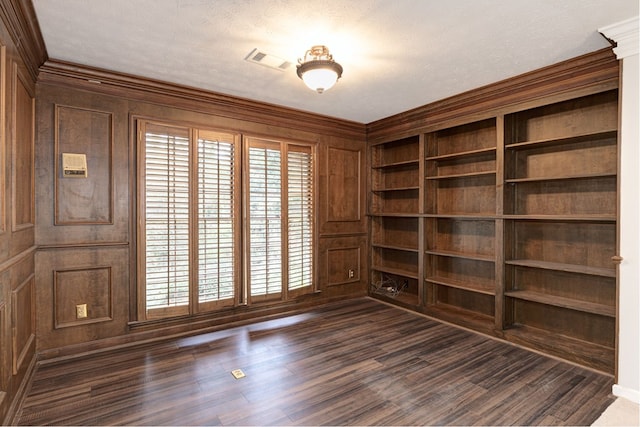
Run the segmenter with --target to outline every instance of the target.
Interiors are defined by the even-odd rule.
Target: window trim
[[[247,305],[253,305],[265,302],[286,301],[304,295],[317,292],[318,286],[318,220],[318,199],[317,195],[318,171],[317,144],[293,140],[281,140],[249,135],[243,135],[243,240],[243,246],[245,253],[243,265],[243,287]],[[249,181],[248,176],[250,146],[269,148],[278,147],[281,154],[281,187],[287,191],[281,191],[281,203],[282,209],[281,218],[289,218],[288,211],[288,155],[290,146],[308,148],[312,157],[312,197],[313,203],[312,226],[312,284],[292,290],[288,289],[288,253],[289,221],[281,221],[281,267],[282,275],[280,292],[261,296],[251,296],[250,287],[250,247],[249,236],[250,226],[249,203]]]
[[[149,116],[131,116],[133,141],[135,145],[131,148],[135,158],[136,171],[132,174],[134,193],[137,200],[133,205],[132,233],[134,246],[131,258],[135,265],[133,269],[136,273],[132,283],[132,314],[136,314],[137,323],[155,322],[199,315],[213,314],[221,309],[245,306],[271,304],[288,301],[303,295],[318,292],[318,212],[318,177],[319,163],[317,142],[289,139],[274,139],[244,134],[236,130],[230,130],[223,127],[211,127],[191,122],[156,119]],[[189,130],[190,139],[190,196],[189,207],[192,213],[195,206],[196,215],[190,214],[189,234],[193,241],[190,245],[190,263],[189,267],[190,283],[193,283],[198,264],[197,215],[198,195],[197,169],[192,167],[197,161],[197,149],[191,149],[191,145],[204,133],[234,135],[234,188],[240,190],[234,192],[235,203],[234,212],[234,236],[236,243],[234,257],[236,263],[234,297],[226,304],[220,302],[198,303],[197,277],[196,286],[190,285],[190,300],[186,310],[168,308],[163,315],[147,315],[146,308],[145,258],[146,254],[144,225],[146,179],[144,170],[146,129],[149,124]],[[283,255],[281,261],[283,275],[281,292],[279,298],[251,298],[248,285],[249,252],[245,234],[249,228],[247,220],[248,180],[248,148],[251,141],[262,141],[279,146],[282,154],[281,173],[281,188],[286,190],[280,194],[284,200],[288,193],[288,146],[308,147],[312,157],[312,204],[313,208],[311,225],[312,229],[312,280],[310,285],[294,290],[288,290],[288,221],[281,222]],[[283,206],[282,218],[288,218],[285,202]]]
[[[223,300],[199,303],[198,286],[198,266],[199,262],[198,245],[199,241],[198,230],[199,213],[198,209],[198,167],[198,141],[201,136],[224,136],[233,144],[234,150],[233,169],[234,189],[238,189],[241,184],[241,135],[227,130],[195,126],[190,123],[176,123],[139,117],[134,120],[136,127],[136,192],[137,198],[135,218],[136,254],[136,309],[138,320],[145,321],[195,315],[226,307],[237,306],[241,298],[236,285],[241,277],[241,256],[242,246],[241,223],[241,191],[234,191],[234,212],[233,216],[234,230],[234,297]],[[158,308],[148,312],[146,305],[146,223],[145,219],[146,205],[146,178],[145,174],[146,150],[146,135],[149,126],[162,127],[183,131],[188,135],[189,145],[189,197],[188,201],[189,217],[188,233],[189,237],[189,299],[188,304],[174,307]]]

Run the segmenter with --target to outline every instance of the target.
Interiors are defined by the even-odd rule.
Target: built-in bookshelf
[[[372,293],[396,299],[410,305],[418,305],[420,301],[419,240],[421,167],[420,163],[421,149],[419,135],[372,145],[370,154],[371,168],[371,195],[369,211],[371,216],[371,273]]]
[[[517,109],[483,119],[444,128],[434,127],[420,135],[370,145],[371,177],[370,212],[372,281],[404,283],[403,292],[386,299],[442,319],[611,373],[614,369],[616,309],[616,266],[612,259],[617,251],[618,90],[606,90]]]
[[[535,340],[550,341],[562,336],[578,358],[589,359],[591,365],[603,370],[612,370],[615,339],[616,268],[612,258],[616,253],[617,183],[617,91],[609,91],[515,113],[505,118],[505,313],[505,326],[511,334],[528,341]]]
[[[425,281],[428,309],[439,312],[442,316],[454,318],[461,323],[483,324],[483,328],[491,328],[494,323],[495,301],[495,240],[497,148],[496,119],[489,119],[432,132],[426,135],[425,164]]]

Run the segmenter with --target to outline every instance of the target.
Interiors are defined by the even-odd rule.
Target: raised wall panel
[[[6,111],[6,47],[0,40],[0,159],[3,159],[0,162],[0,234],[6,231],[6,206],[5,193],[6,189],[5,180],[5,171],[6,163],[4,160],[6,157],[6,127],[5,123]]]
[[[321,238],[319,242],[318,259],[318,277],[319,289],[328,296],[341,293],[362,295],[366,293],[365,283],[367,275],[367,267],[366,258],[367,254],[366,245],[367,241],[366,236],[347,236],[332,238]],[[349,270],[353,270],[353,277],[349,277]]]
[[[361,152],[357,150],[342,149],[330,147],[328,150],[327,165],[327,169],[329,188],[327,195],[326,203],[321,204],[327,211],[327,221],[332,222],[355,221],[360,221],[362,213],[360,203],[360,171],[362,159]]]
[[[92,224],[111,224],[113,220],[113,170],[112,166],[113,136],[113,117],[112,113],[58,105],[55,109],[55,157],[56,161],[55,186],[55,225]],[[86,155],[88,173],[86,178],[64,177],[62,173],[62,153],[73,153]]]
[[[62,270],[54,271],[54,329],[69,327],[90,323],[104,322],[113,320],[112,308],[113,304],[112,297],[112,281],[111,268],[107,266],[103,267],[92,267]],[[86,304],[87,310],[87,317],[78,319],[76,315],[76,306]]]
[[[364,143],[357,141],[345,141],[332,138],[320,143],[318,147],[318,172],[319,176],[318,195],[318,229],[321,236],[357,234],[365,234],[367,219],[364,207],[366,198],[364,181],[365,169]]]
[[[9,347],[4,345],[0,347],[0,406],[3,402],[3,400],[6,395],[6,393],[8,382],[7,374],[9,371],[6,366],[8,358],[9,351]],[[5,319],[6,315],[6,304],[4,301],[0,301],[0,342],[4,343],[6,342],[5,337],[6,323]]]
[[[331,286],[341,284],[352,282],[356,282],[360,280],[360,266],[361,251],[359,247],[347,247],[343,248],[332,248],[327,250],[327,278],[328,276],[327,286]]]
[[[27,279],[15,288],[12,292],[12,326],[13,336],[12,345],[13,367],[13,375],[17,374],[27,360],[35,338],[35,311],[34,300],[35,284],[34,275],[30,275]]]
[[[12,162],[12,192],[13,222],[12,227],[13,231],[17,231],[34,226],[35,219],[34,178],[34,110],[35,100],[32,90],[14,62],[12,70],[13,102],[12,101],[13,121]]]
[[[129,129],[129,117],[125,102],[119,99],[39,85],[38,89],[36,161],[38,180],[36,188],[38,232],[36,238],[39,246],[74,245],[124,243],[129,241],[129,202],[131,178],[129,168],[130,160]],[[88,178],[62,177],[62,153],[86,154]]]
[[[39,351],[90,341],[99,338],[115,337],[126,334],[129,317],[129,248],[125,245],[96,247],[77,247],[48,249],[39,251],[36,255],[36,298],[38,309],[37,338]],[[87,304],[88,318],[76,319],[76,308],[77,304]]]

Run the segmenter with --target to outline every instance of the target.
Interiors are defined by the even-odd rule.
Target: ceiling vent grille
[[[288,69],[292,64],[292,63],[276,56],[260,51],[256,48],[251,51],[245,58],[247,61],[281,71]]]

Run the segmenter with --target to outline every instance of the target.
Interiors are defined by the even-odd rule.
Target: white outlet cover
[[[230,372],[235,379],[240,379],[245,377],[245,376],[244,372],[240,369],[236,369]]]

